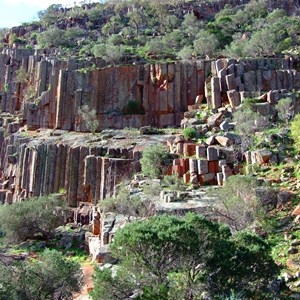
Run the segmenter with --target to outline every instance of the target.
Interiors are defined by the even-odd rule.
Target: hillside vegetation
[[[8,39],[3,38],[8,31],[1,30],[0,35],[3,45],[16,43],[24,47],[30,48],[35,46],[39,48],[54,47],[63,49],[62,55],[79,55],[83,57],[89,57],[94,56],[105,60],[110,63],[130,62],[132,60],[145,62],[156,60],[168,60],[215,57],[221,55],[234,58],[249,57],[272,56],[285,53],[298,53],[300,27],[299,16],[288,15],[286,11],[281,9],[269,9],[267,0],[259,0],[251,1],[246,5],[235,7],[228,5],[222,10],[205,18],[201,17],[201,9],[197,10],[197,5],[206,1],[185,2],[181,1],[150,1],[137,0],[133,1],[110,1],[66,9],[59,5],[53,5],[39,13],[39,21],[23,24],[22,34],[15,32],[10,35]]]
[[[52,300],[75,299],[112,300],[253,300],[300,299],[300,61],[300,14],[290,1],[245,0],[235,1],[127,0],[113,0],[68,8],[55,4],[40,12],[38,20],[0,31],[0,300]]]

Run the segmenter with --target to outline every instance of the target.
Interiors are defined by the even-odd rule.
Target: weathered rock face
[[[211,98],[208,98],[208,105],[212,108],[218,108],[224,105],[224,103],[230,104],[233,108],[239,106],[243,99],[249,97],[257,97],[266,94],[266,97],[261,98],[262,102],[269,102],[261,105],[264,110],[266,105],[270,106],[277,103],[285,92],[300,88],[300,74],[297,61],[291,58],[284,59],[274,58],[268,59],[253,59],[236,61],[231,59],[220,59],[212,63],[211,95]]]
[[[296,59],[258,59],[237,61],[230,59],[220,59],[216,61],[196,61],[147,65],[135,65],[101,69],[101,61],[60,61],[51,57],[51,53],[45,55],[41,52],[33,54],[32,50],[6,49],[0,56],[0,103],[2,111],[18,115],[21,122],[26,123],[29,129],[47,128],[78,131],[88,131],[78,112],[81,106],[87,105],[96,111],[99,124],[97,129],[151,126],[160,127],[179,126],[184,113],[190,106],[194,105],[196,99],[203,99],[202,103],[206,102],[210,108],[219,108],[227,104],[236,107],[247,97],[264,95],[262,102],[257,108],[264,114],[272,114],[272,106],[288,91],[295,89],[300,89],[300,73],[298,69],[299,65]],[[18,68],[22,68],[29,74],[22,82],[18,82],[16,74]],[[99,69],[89,71],[93,62]],[[130,107],[132,103],[137,107],[131,112]],[[211,72],[212,78],[208,77]]]
[[[15,49],[4,51],[0,58],[0,73],[1,107],[2,111],[13,113],[19,112],[24,121],[30,129],[49,128],[78,131],[88,131],[78,112],[79,108],[83,105],[88,105],[91,109],[95,109],[100,124],[98,130],[109,128],[139,127],[149,125],[159,127],[179,125],[183,112],[187,110],[188,105],[193,104],[197,96],[204,97],[204,80],[210,69],[210,62],[201,61],[185,63],[180,63],[130,66],[107,68],[88,72],[92,62],[60,61],[46,57],[41,54],[34,55],[29,51]],[[16,81],[16,70],[21,67],[28,73],[28,78],[21,83]],[[128,104],[133,103],[137,106],[138,111],[130,111]],[[99,68],[102,62],[96,62]]]
[[[120,141],[117,135],[109,141],[81,134],[62,134],[58,132],[43,131],[30,136],[24,132],[13,134],[6,138],[1,135],[0,142],[0,166],[1,170],[0,191],[2,203],[19,201],[28,197],[44,195],[65,191],[67,199],[69,205],[75,207],[80,202],[87,202],[93,204],[113,194],[116,185],[126,178],[130,179],[134,173],[140,170],[139,160],[141,156],[141,151],[147,143],[157,142],[154,137],[136,140],[124,137]]]
[[[46,195],[64,189],[67,193],[67,199],[70,206],[76,206],[80,203],[95,203],[113,193],[115,185],[139,169],[140,152],[147,143],[147,139],[130,142],[125,138],[107,141],[103,140],[93,141],[83,135],[76,133],[64,135],[59,129],[79,132],[88,130],[77,112],[81,106],[87,104],[91,109],[95,109],[100,124],[98,130],[109,128],[139,127],[149,125],[158,127],[179,126],[183,115],[187,117],[188,123],[202,134],[226,123],[225,104],[230,104],[234,108],[240,104],[245,97],[262,94],[261,103],[257,104],[257,111],[264,115],[272,114],[275,104],[291,89],[300,89],[300,75],[298,62],[294,59],[260,59],[236,61],[227,58],[215,61],[196,61],[147,65],[135,65],[101,69],[101,62],[96,62],[96,70],[89,72],[92,62],[60,61],[52,58],[51,53],[34,53],[30,50],[5,49],[0,56],[0,104],[5,116],[1,115],[0,122],[9,136],[4,139],[4,131],[0,131],[0,154],[1,172],[0,201],[10,203],[31,196]],[[224,147],[230,146],[232,142],[230,137],[213,136],[207,147],[202,148],[190,143],[176,143],[177,153],[189,157],[196,155],[196,159],[185,159],[175,160],[173,166],[166,171],[175,174],[194,184],[217,183],[221,185],[228,177],[237,172],[232,165],[231,156],[219,147],[215,149],[214,145],[218,144]],[[201,122],[193,113],[205,102],[217,112],[211,116],[204,116]],[[51,135],[49,131],[35,132],[20,132],[19,127],[27,124],[28,129],[57,129]],[[16,72],[21,66],[29,75],[21,82],[17,82]],[[135,102],[141,114],[131,114],[129,102]],[[260,159],[265,164],[265,158]]]

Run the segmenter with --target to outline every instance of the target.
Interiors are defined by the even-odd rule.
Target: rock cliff
[[[216,111],[228,104],[234,109],[247,97],[252,96],[261,97],[261,103],[257,104],[257,110],[262,114],[272,114],[274,104],[288,92],[300,88],[300,76],[298,59],[292,58],[277,58],[244,60],[220,59],[216,61],[192,61],[146,65],[137,65],[103,68],[96,66],[91,67],[93,63],[73,60],[59,61],[49,53],[29,50],[10,49],[1,51],[0,60],[0,103],[2,111],[1,118],[1,202],[12,202],[28,197],[53,193],[63,189],[67,192],[67,199],[70,206],[76,206],[81,202],[96,202],[113,193],[114,186],[125,177],[129,177],[139,169],[139,160],[142,148],[134,148],[127,137],[123,147],[121,139],[112,140],[111,145],[104,140],[97,143],[92,142],[81,133],[88,131],[77,110],[84,104],[95,110],[99,124],[98,131],[106,129],[137,128],[147,125],[156,127],[179,126],[186,111],[196,105],[206,104]],[[176,161],[173,168],[182,177],[181,162]],[[130,112],[129,105],[133,101],[140,111]],[[25,69],[26,78],[19,78],[18,73],[20,69]],[[217,174],[220,169],[216,167],[211,173]],[[78,132],[65,134],[67,131]]]

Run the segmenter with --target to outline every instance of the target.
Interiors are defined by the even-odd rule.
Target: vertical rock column
[[[220,84],[220,79],[217,77],[213,77],[211,80],[211,88],[212,104],[212,108],[220,108],[222,105],[221,95]]]

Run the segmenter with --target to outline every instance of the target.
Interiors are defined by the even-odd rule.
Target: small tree
[[[44,196],[46,197],[32,198],[28,200],[10,205],[6,205],[0,206],[0,227],[4,232],[7,239],[13,242],[17,242],[24,241],[28,239],[48,239],[52,234],[55,228],[56,228],[64,223],[64,215],[65,209],[62,201],[55,196]]]
[[[236,231],[247,228],[251,224],[253,223],[258,211],[258,206],[256,198],[255,190],[258,186],[256,179],[250,176],[241,176],[232,176],[228,178],[223,187],[216,190],[211,190],[210,193],[215,199],[211,207],[212,211],[212,216],[217,218],[221,222],[228,224],[231,228],[231,229]]]
[[[194,42],[194,47],[195,51],[199,56],[204,57],[202,56],[208,55],[210,58],[218,46],[218,41],[214,34],[209,33],[208,31],[202,30],[197,34],[196,40]]]
[[[147,148],[143,151],[143,156],[141,160],[141,165],[143,174],[149,176],[153,178],[161,176],[163,172],[164,161],[167,159],[169,152],[160,144],[157,145],[151,146]]]
[[[16,78],[17,82],[19,82],[23,83],[27,81],[28,79],[28,75],[24,68],[23,67],[19,68],[16,72]]]
[[[94,135],[99,125],[99,122],[97,118],[97,114],[95,109],[92,109],[92,111],[88,105],[83,105],[79,110],[78,112],[80,116],[84,122],[87,129]]]
[[[244,106],[233,114],[233,119],[236,123],[236,129],[241,135],[242,142],[240,146],[243,155],[254,143],[253,136],[254,133],[263,129],[265,129],[271,124],[267,118],[256,112],[252,111],[253,101],[247,101]],[[249,99],[252,100],[254,99]]]
[[[192,47],[188,46],[185,46],[178,52],[177,57],[183,60],[188,60],[192,58],[193,54],[193,52],[194,52]]]
[[[168,49],[168,48],[163,39],[155,38],[153,39],[152,39],[146,44],[146,48],[148,52],[153,53],[159,55],[163,55]]]
[[[45,47],[57,47],[68,46],[68,44],[65,35],[65,31],[60,29],[56,27],[50,27],[49,29],[39,34],[38,33],[37,40],[40,48]]]
[[[109,63],[116,64],[120,62],[124,55],[124,47],[121,45],[106,44],[100,43],[101,44],[97,44],[93,47],[92,51],[95,57],[104,59],[107,63]]]

